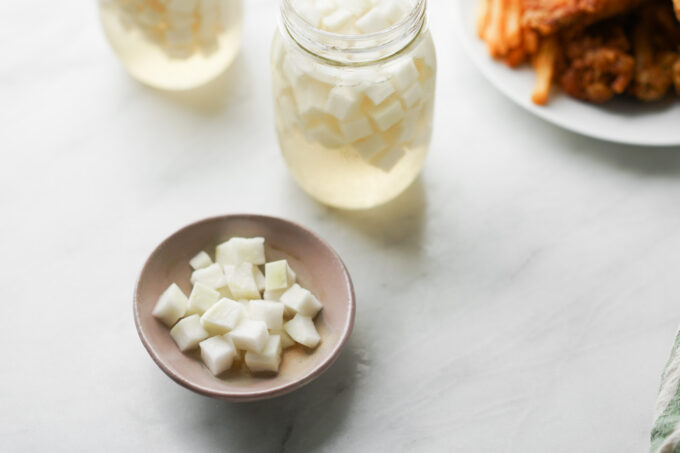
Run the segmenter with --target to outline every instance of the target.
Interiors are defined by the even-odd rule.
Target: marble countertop
[[[452,27],[453,1],[431,0],[431,24],[440,60],[434,140],[422,177],[396,201],[369,212],[343,212],[318,205],[294,185],[278,152],[273,129],[267,55],[277,12],[275,0],[247,0],[244,50],[224,77],[193,93],[168,94],[143,87],[126,76],[102,35],[93,1],[4,1],[0,6],[0,40],[4,43],[0,68],[0,292],[4,309],[0,338],[0,438],[5,451],[90,452],[94,451],[371,452],[381,451],[550,452],[644,452],[660,375],[680,318],[678,292],[680,261],[680,149],[645,149],[608,144],[568,133],[531,116],[505,99],[483,79],[464,54]],[[354,334],[338,362],[317,381],[292,394],[270,401],[236,405],[200,397],[173,383],[152,363],[134,331],[131,306],[132,289],[143,262],[159,240],[187,223],[208,216],[233,212],[256,212],[286,217],[308,226],[329,241],[344,259],[356,283],[358,309]]]

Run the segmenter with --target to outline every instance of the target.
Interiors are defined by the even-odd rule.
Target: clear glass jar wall
[[[370,208],[392,199],[408,187],[420,172],[428,149],[432,130],[436,73],[435,49],[425,18],[426,0],[357,0],[342,2],[319,0],[282,0],[280,30],[275,34],[271,56],[276,128],[283,155],[294,178],[305,191],[325,204],[348,209]]]
[[[99,0],[101,18],[104,30],[113,48],[130,74],[142,82],[155,87],[170,90],[181,90],[197,87],[215,78],[229,66],[236,56],[240,47],[243,13],[243,0]]]

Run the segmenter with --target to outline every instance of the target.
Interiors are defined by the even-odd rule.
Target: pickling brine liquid
[[[324,204],[347,209],[363,209],[379,205],[392,199],[408,187],[419,174],[428,151],[428,144],[422,144],[408,150],[389,172],[369,164],[357,154],[353,148],[347,146],[337,149],[329,150],[309,142],[299,131],[279,132],[279,139],[283,155],[294,179],[305,191]]]
[[[100,15],[105,34],[128,72],[136,79],[148,85],[167,90],[181,90],[190,89],[204,84],[218,76],[233,62],[239,51],[241,38],[243,17],[242,0],[194,0],[187,3],[194,5],[191,11],[173,11],[168,9],[172,2],[157,0],[100,0]]]

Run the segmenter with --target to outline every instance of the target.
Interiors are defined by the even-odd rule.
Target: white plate
[[[456,24],[461,40],[472,59],[487,79],[504,94],[519,105],[541,118],[566,129],[588,136],[624,144],[654,146],[680,146],[680,101],[675,97],[659,103],[644,104],[628,99],[618,99],[601,106],[580,102],[560,92],[559,87],[552,90],[548,105],[543,107],[534,105],[530,99],[535,78],[533,70],[528,67],[512,69],[490,57],[484,44],[477,36],[475,29],[476,0],[454,0],[458,5],[456,13],[458,23]]]

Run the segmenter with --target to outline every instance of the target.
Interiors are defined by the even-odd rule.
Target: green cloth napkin
[[[660,387],[655,409],[654,424],[651,434],[651,444],[650,453],[680,453],[680,346],[680,331],[678,331],[669,359],[662,374]]]

